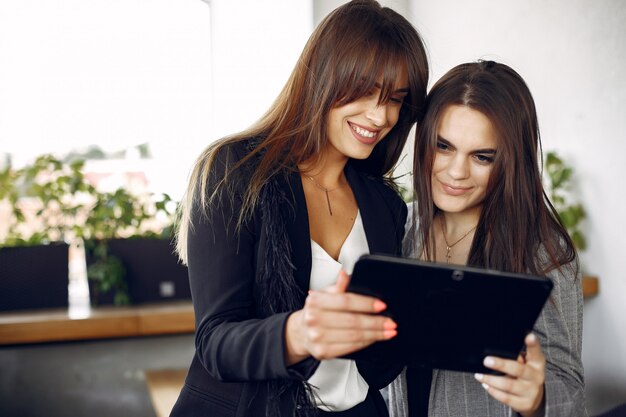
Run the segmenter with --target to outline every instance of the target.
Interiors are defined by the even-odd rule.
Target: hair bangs
[[[376,88],[380,89],[379,105],[389,101],[395,89],[400,87],[396,85],[398,76],[404,71],[408,72],[407,63],[403,60],[401,51],[394,48],[385,47],[385,40],[379,39],[370,41],[371,46],[364,55],[361,48],[352,48],[344,53],[338,67],[335,81],[336,83],[337,98],[334,104],[338,106],[345,105],[369,94]]]
[[[400,51],[393,49],[384,49],[384,48],[379,51],[377,73],[382,77],[379,104],[387,103],[391,98],[395,90],[399,88],[408,88],[408,85],[396,85],[398,79],[401,74],[406,74],[408,79],[408,63],[401,58],[402,55]]]

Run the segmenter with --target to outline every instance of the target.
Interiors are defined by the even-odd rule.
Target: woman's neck
[[[299,170],[306,176],[313,177],[318,184],[328,189],[335,188],[345,183],[344,169],[348,159],[344,154],[335,154],[328,152],[323,152],[321,155],[317,155],[298,165]]]
[[[436,250],[435,251],[435,261],[452,264],[457,264],[462,265],[467,263],[472,245],[473,237],[478,223],[480,212],[479,208],[456,213],[448,212],[440,212],[435,220],[433,231],[435,239]]]
[[[477,226],[481,211],[481,207],[477,207],[457,213],[455,212],[439,212],[440,221],[442,222],[448,236],[455,236],[460,235]]]

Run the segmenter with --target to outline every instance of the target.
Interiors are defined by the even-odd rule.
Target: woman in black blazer
[[[378,390],[391,382],[401,369],[378,368],[373,363],[335,359],[396,334],[394,322],[378,314],[386,308],[382,301],[345,292],[351,265],[361,252],[399,254],[407,210],[388,178],[402,151],[411,127],[420,118],[428,77],[427,61],[420,37],[410,23],[394,11],[369,0],[354,0],[336,9],[315,29],[280,97],[261,120],[248,130],[213,144],[198,158],[183,202],[177,240],[179,254],[188,265],[196,322],[196,351],[184,387],[170,416],[299,416],[332,414],[336,416],[384,416],[388,413]]]

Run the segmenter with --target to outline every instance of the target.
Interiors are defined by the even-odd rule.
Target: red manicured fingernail
[[[374,310],[378,312],[385,310],[387,307],[387,305],[383,302],[379,300],[375,300],[377,301],[374,301],[373,306]]]
[[[389,330],[393,330],[397,328],[397,324],[392,320],[389,319],[384,322],[384,329]]]
[[[397,330],[385,330],[384,333],[384,335],[386,339],[390,339],[396,336],[397,334]]]

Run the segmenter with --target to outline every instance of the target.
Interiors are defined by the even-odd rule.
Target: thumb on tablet
[[[541,363],[545,360],[538,337],[534,333],[530,333],[525,337],[526,351],[526,362],[536,362]]]

